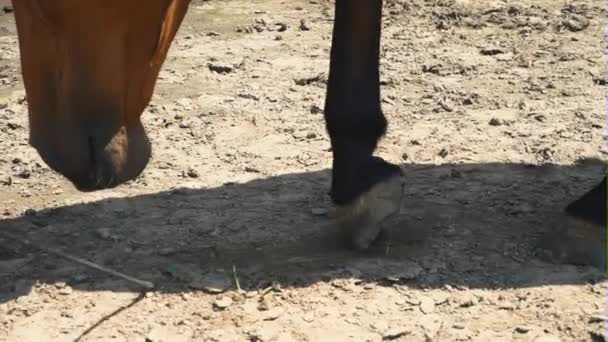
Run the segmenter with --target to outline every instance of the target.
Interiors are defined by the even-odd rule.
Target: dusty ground
[[[387,243],[362,256],[347,252],[337,243],[330,222],[331,207],[328,198],[330,155],[322,114],[330,38],[332,6],[322,1],[214,1],[194,2],[161,74],[153,101],[143,116],[154,146],[153,159],[139,180],[112,190],[87,194],[77,192],[67,181],[47,168],[27,142],[26,106],[19,66],[13,14],[0,12],[0,215],[0,228],[50,248],[60,249],[157,284],[157,289],[140,297],[136,285],[0,238],[0,339],[4,341],[71,341],[80,336],[85,341],[382,341],[604,341],[605,292],[600,272],[591,268],[547,263],[536,256],[533,246],[540,234],[553,229],[563,206],[599,181],[603,166],[596,159],[605,159],[603,26],[606,13],[600,0],[468,1],[430,0],[386,1],[382,57],[383,105],[391,125],[378,153],[404,165],[408,178],[407,201]],[[225,73],[213,72],[222,66],[231,69]],[[235,290],[235,277],[243,291]]]

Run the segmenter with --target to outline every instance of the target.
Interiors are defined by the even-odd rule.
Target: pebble
[[[419,307],[421,312],[425,314],[429,314],[433,312],[435,308],[435,304],[433,299],[428,297],[422,297],[419,299],[420,303]]]
[[[219,272],[215,272],[213,273],[209,273],[190,282],[189,287],[196,289],[203,290],[210,293],[216,294],[224,292],[232,286],[232,281],[229,276],[223,273]]]
[[[583,30],[588,27],[590,23],[588,19],[583,16],[576,14],[572,14],[570,17],[563,20],[562,23],[564,27],[573,32],[578,32]]]
[[[515,331],[518,333],[524,334],[532,330],[532,328],[528,326],[519,326],[515,328]]]
[[[494,126],[499,126],[503,125],[503,120],[494,117],[490,119],[489,124],[489,125]]]
[[[367,283],[362,287],[366,290],[371,290],[375,288],[374,284],[370,283]]]
[[[439,104],[445,111],[450,112],[454,111],[455,107],[453,103],[448,99],[441,99],[443,100],[439,101]]]
[[[233,304],[233,300],[229,297],[227,297],[223,296],[225,297],[221,297],[215,300],[213,304],[214,306],[215,307],[222,310],[227,308]]]
[[[305,19],[301,19],[300,22],[299,29],[302,31],[308,31],[310,30],[310,26],[307,23]]]
[[[328,212],[328,210],[324,208],[312,208],[311,211],[312,214],[316,216],[325,216]]]
[[[226,74],[231,72],[233,71],[233,67],[229,65],[225,64],[215,63],[209,63],[208,66],[209,70],[214,72],[222,74]]]
[[[403,327],[392,327],[388,329],[384,332],[386,333],[382,334],[382,338],[384,341],[389,340],[395,340],[400,339],[405,336],[410,334],[412,332],[408,329]]]
[[[264,312],[263,319],[265,321],[271,321],[275,320],[282,315],[284,311],[283,309],[279,307],[274,307],[276,308],[273,308]]]
[[[69,286],[65,286],[61,288],[60,288],[58,292],[59,294],[64,295],[69,295],[73,293],[73,289]]]
[[[167,326],[158,325],[153,327],[147,334],[144,341],[157,342],[184,342],[188,340],[188,338],[180,333],[177,328]]]
[[[314,321],[315,317],[315,314],[312,312],[308,312],[302,316],[302,319],[306,322],[310,323],[310,322]]]
[[[101,238],[105,240],[108,240],[112,238],[111,230],[108,228],[100,228],[96,230],[97,235]]]
[[[589,322],[591,323],[595,323],[604,322],[608,321],[608,316],[598,315],[594,315],[590,317]]]
[[[274,25],[278,28],[276,30],[279,32],[283,32],[287,30],[288,29],[288,25],[284,23],[277,23]]]
[[[561,339],[558,337],[554,335],[543,335],[534,339],[534,342],[561,342]]]
[[[491,56],[501,54],[505,53],[504,52],[504,50],[498,47],[485,47],[480,50],[480,52],[482,55]]]
[[[26,167],[16,174],[17,177],[24,179],[29,179],[31,176],[31,172]]]
[[[12,185],[13,181],[11,177],[9,176],[7,176],[0,179],[0,184],[5,185],[3,186],[8,186]]]
[[[189,168],[186,173],[188,177],[193,178],[197,178],[199,177],[199,173],[195,169]]]
[[[465,295],[460,301],[460,306],[463,307],[470,307],[476,305],[479,301],[477,297],[471,294],[467,295]]]

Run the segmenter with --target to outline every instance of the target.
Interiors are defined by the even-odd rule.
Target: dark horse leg
[[[558,217],[557,230],[551,232],[541,240],[541,249],[549,252],[549,258],[556,262],[582,265],[592,265],[602,270],[606,270],[607,261],[606,256],[607,241],[606,236],[607,212],[607,182],[606,177],[592,189],[568,205],[565,209],[566,217]]]
[[[374,241],[381,231],[381,223],[399,211],[403,192],[402,172],[398,166],[389,163],[373,155],[379,140],[386,132],[387,122],[380,107],[379,56],[381,30],[382,0],[336,0],[329,76],[325,107],[325,120],[333,151],[331,198],[339,208],[337,220],[346,231],[352,247],[359,249],[365,249]]]

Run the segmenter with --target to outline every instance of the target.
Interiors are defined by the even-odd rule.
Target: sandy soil
[[[322,116],[333,9],[326,1],[194,1],[162,71],[153,101],[143,116],[153,144],[153,159],[140,179],[115,189],[87,194],[78,192],[64,179],[47,168],[27,142],[26,106],[19,66],[14,17],[0,11],[0,229],[50,248],[62,250],[156,284],[156,290],[144,293],[133,284],[6,239],[0,239],[0,341],[10,341],[172,341],[604,341],[605,291],[601,273],[593,268],[547,263],[532,248],[540,235],[555,228],[563,206],[599,181],[605,157],[604,102],[606,83],[603,48],[604,3],[598,0],[473,1],[469,0],[394,0],[386,2],[382,55],[383,107],[391,122],[378,154],[392,161],[402,163],[408,178],[407,199],[387,241],[362,255],[343,250],[330,223],[332,208],[328,197],[330,154]]]

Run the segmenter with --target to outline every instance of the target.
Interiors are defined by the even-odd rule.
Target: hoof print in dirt
[[[404,193],[405,178],[401,172],[377,184],[369,191],[358,198],[352,203],[344,206],[339,207],[336,211],[336,221],[342,230],[349,247],[360,251],[368,249],[371,245],[381,234],[387,221],[399,213]]]
[[[555,230],[547,233],[543,236],[539,242],[538,247],[539,256],[543,259],[550,262],[586,266],[592,266],[602,271],[606,271],[606,228],[597,224],[593,224],[578,218],[569,216],[564,216]]]

